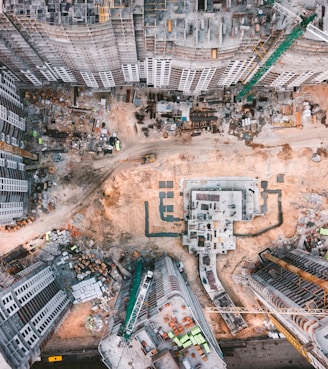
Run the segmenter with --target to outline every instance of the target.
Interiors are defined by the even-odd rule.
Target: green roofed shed
[[[188,334],[184,334],[184,335],[180,337],[180,339],[181,343],[182,343],[186,342],[189,338],[189,335]]]
[[[173,340],[177,345],[177,346],[181,347],[182,345],[182,344],[178,337],[174,337]]]
[[[192,345],[192,342],[189,340],[188,340],[184,343],[183,344],[183,348],[186,348]]]
[[[192,329],[191,330],[191,334],[195,336],[196,335],[199,333],[201,333],[201,329],[197,326]]]
[[[198,340],[199,344],[201,344],[205,342],[206,342],[206,341],[203,335],[201,333],[197,335],[196,338]]]
[[[319,233],[322,235],[328,236],[328,228],[320,228]]]
[[[174,336],[174,333],[171,331],[168,332],[168,336],[171,340]]]
[[[204,343],[204,344],[203,346],[205,351],[208,355],[210,353],[210,349],[208,343],[206,343],[208,342]]]

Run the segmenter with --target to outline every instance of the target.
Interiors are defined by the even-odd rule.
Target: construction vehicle
[[[295,14],[284,7],[280,4],[274,2],[273,8],[277,10],[286,16],[291,18],[291,19],[299,22],[286,37],[282,43],[273,51],[258,69],[255,73],[244,86],[240,92],[236,95],[235,100],[240,102],[246,94],[247,95],[252,88],[264,75],[278,60],[294,43],[307,30],[314,34],[322,40],[328,41],[328,35],[311,24],[310,24],[317,15],[314,13],[307,17],[303,16],[300,17]]]
[[[135,162],[140,163],[141,161],[141,164],[146,164],[155,162],[156,158],[156,154],[152,153],[150,153],[148,154],[142,155],[141,158],[135,159],[125,159],[120,161],[120,163],[129,162]]]
[[[63,360],[62,356],[60,355],[56,355],[58,356],[49,356],[48,358],[48,362],[59,362]]]
[[[289,120],[284,120],[277,122],[273,121],[272,124],[272,126],[278,128],[282,128],[295,127],[295,124],[293,120],[291,119],[287,119]]]
[[[156,158],[156,155],[153,153],[148,153],[150,154],[146,154],[142,156],[142,164],[146,164],[150,163],[155,162]]]

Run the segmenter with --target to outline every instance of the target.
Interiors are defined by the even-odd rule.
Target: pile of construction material
[[[91,278],[80,282],[79,283],[72,286],[72,292],[74,299],[74,304],[81,303],[95,299],[103,296],[104,292],[108,292],[107,288],[101,281],[97,281],[95,277]]]
[[[67,230],[54,230],[52,231],[46,232],[45,236],[46,242],[46,243],[42,249],[40,254],[39,257],[41,260],[48,261],[52,261],[55,257],[60,255],[61,254],[60,249],[60,247],[70,245],[71,239],[71,235],[69,231]]]
[[[93,254],[89,254],[91,255],[82,255],[78,260],[78,262],[74,265],[74,269],[76,273],[79,280],[83,280],[88,275],[92,274],[103,275],[101,276],[106,277],[108,276],[110,271],[105,263],[99,259],[95,259],[95,255]]]
[[[85,327],[90,330],[94,332],[100,332],[103,327],[103,322],[102,318],[98,315],[94,315],[96,316],[88,316],[86,320]]]
[[[101,311],[105,313],[109,313],[111,309],[110,304],[109,305],[110,299],[114,296],[110,291],[109,294],[105,294],[101,297],[100,298],[93,301],[93,302],[92,312]]]
[[[19,230],[21,228],[29,224],[31,224],[36,220],[36,216],[31,216],[27,218],[22,220],[17,221],[15,225],[0,226],[0,231],[8,233],[9,232],[15,232]]]
[[[69,245],[71,240],[70,233],[68,230],[54,230],[46,233],[46,239],[49,244],[54,243],[58,245],[65,246]]]
[[[0,278],[1,282],[0,286],[0,290],[4,289],[8,287],[14,283],[15,279],[16,278],[7,272],[5,271],[0,271]]]

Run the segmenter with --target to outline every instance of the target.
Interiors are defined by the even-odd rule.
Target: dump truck
[[[150,154],[146,154],[142,156],[142,164],[146,164],[154,162],[156,159],[156,155],[153,153],[148,153]]]

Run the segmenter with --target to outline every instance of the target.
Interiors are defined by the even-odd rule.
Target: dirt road
[[[228,161],[231,167],[246,157],[247,166],[240,169],[238,175],[245,175],[268,176],[274,167],[279,171],[286,171],[286,165],[296,168],[297,163],[293,162],[307,149],[305,153],[309,158],[312,152],[320,148],[325,148],[325,142],[321,139],[326,136],[327,129],[322,125],[311,125],[301,130],[295,128],[287,129],[274,129],[266,128],[254,141],[253,146],[246,146],[244,141],[238,141],[234,136],[225,137],[217,136],[206,133],[201,136],[191,139],[185,136],[172,137],[168,139],[158,138],[145,138],[138,141],[126,142],[124,150],[117,155],[94,161],[91,164],[92,170],[99,174],[97,183],[92,183],[86,188],[78,188],[69,192],[69,196],[63,197],[59,196],[57,209],[48,215],[44,215],[35,222],[14,233],[1,233],[1,254],[4,254],[21,244],[53,228],[58,228],[67,222],[74,213],[78,212],[89,204],[93,195],[99,191],[100,197],[105,182],[121,173],[144,171],[155,167],[158,172],[164,164],[165,174],[171,176],[180,167],[181,162],[185,163],[188,168],[182,169],[186,177],[199,176],[196,168],[213,160],[221,162],[221,173],[206,173],[206,176],[218,176],[225,175],[222,170]],[[137,160],[144,154],[150,152],[157,152],[157,162],[151,166],[140,166]],[[290,146],[294,157],[289,160],[277,160],[276,156],[286,145]],[[316,164],[310,161],[306,161],[312,167],[320,171],[322,179],[327,175],[325,168],[321,163]],[[260,164],[263,169],[255,170]]]

